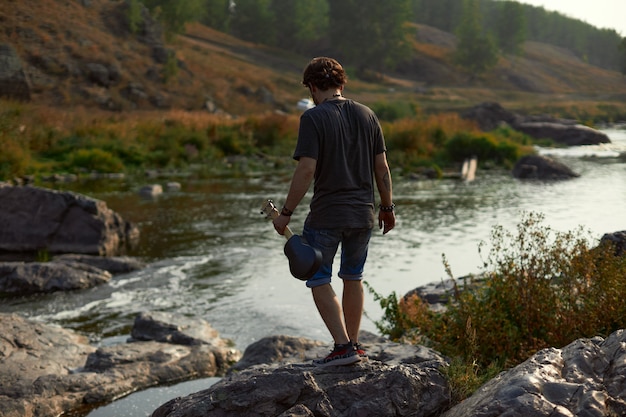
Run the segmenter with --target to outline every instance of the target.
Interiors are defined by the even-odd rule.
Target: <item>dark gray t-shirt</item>
[[[374,212],[374,167],[376,155],[386,151],[382,130],[375,114],[367,107],[352,100],[329,100],[307,111],[301,116],[297,143],[293,157],[298,161],[302,157],[309,157],[317,160],[314,182],[314,192],[306,224],[316,228],[337,228],[341,227],[362,228],[373,228],[375,223]]]

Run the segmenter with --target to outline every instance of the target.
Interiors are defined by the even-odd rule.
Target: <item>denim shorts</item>
[[[311,288],[330,283],[332,276],[332,265],[340,243],[341,243],[341,258],[338,276],[344,280],[362,280],[364,265],[367,258],[368,248],[372,230],[371,228],[353,228],[315,229],[305,225],[302,236],[309,245],[320,250],[323,258],[322,263],[319,269],[306,283],[307,287]]]

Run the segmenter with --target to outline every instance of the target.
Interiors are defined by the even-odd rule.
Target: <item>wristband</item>
[[[280,214],[284,216],[289,217],[293,214],[293,211],[292,211],[288,209],[284,206],[283,207]]]
[[[392,203],[390,206],[384,206],[379,204],[379,207],[380,211],[385,212],[393,212],[395,207],[395,204]]]

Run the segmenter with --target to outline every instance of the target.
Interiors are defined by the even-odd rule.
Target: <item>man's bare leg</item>
[[[344,280],[344,287],[342,305],[343,303],[343,313],[345,320],[345,327],[350,341],[357,344],[358,340],[360,327],[363,312],[364,296],[363,286],[361,281],[356,281]]]
[[[333,338],[335,344],[345,344],[350,342],[344,322],[342,310],[339,300],[330,284],[326,284],[312,288],[312,292],[315,304],[322,318]]]

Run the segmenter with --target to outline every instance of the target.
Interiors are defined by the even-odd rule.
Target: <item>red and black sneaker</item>
[[[320,359],[313,360],[313,365],[321,367],[339,365],[348,365],[353,364],[361,360],[356,351],[352,343],[348,343],[346,344],[335,344],[333,349],[329,355],[324,358]]]
[[[353,343],[353,346],[359,357],[361,361],[366,361],[368,360],[368,356],[366,352],[361,344],[357,342],[358,343]]]

